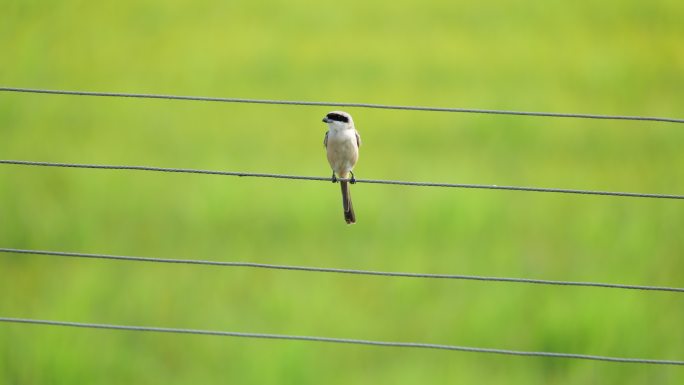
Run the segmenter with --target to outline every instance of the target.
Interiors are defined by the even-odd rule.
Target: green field
[[[0,86],[273,99],[339,101],[452,107],[684,117],[684,4],[680,0],[480,1],[321,2],[315,1],[165,1],[1,0],[0,13]],[[574,195],[358,184],[352,187],[358,224],[344,225],[338,185],[320,182],[123,171],[82,170],[0,165],[0,247],[413,272],[498,276],[684,287],[684,207],[682,201]],[[464,281],[427,280],[74,259],[0,253],[0,316],[86,322],[434,343],[493,348],[684,360],[684,298],[682,294]],[[0,323],[0,384],[446,384],[683,384],[684,368],[319,343],[92,330]],[[684,125],[668,123],[563,119],[361,109],[350,109],[363,140],[356,178],[390,179],[684,194]],[[0,92],[0,159],[155,166],[325,176],[330,174],[322,144],[326,108],[41,95]]]

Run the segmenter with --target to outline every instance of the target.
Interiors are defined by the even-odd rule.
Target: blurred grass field
[[[0,5],[0,82],[1,86],[276,99],[339,101],[500,109],[684,117],[684,3],[675,0],[537,1],[318,2],[312,1],[163,1],[4,0]],[[384,270],[684,286],[684,207],[680,201],[357,184],[352,189],[359,224],[344,225],[338,187],[328,183],[136,172],[36,168],[0,165],[0,247]],[[495,348],[684,360],[684,297],[678,294],[472,282],[343,276],[311,273],[97,261],[0,254],[0,316],[56,320],[437,343]],[[682,368],[313,343],[137,333],[0,324],[0,384],[234,383],[239,384],[416,384],[420,383],[561,384],[681,384],[684,380]],[[358,109],[349,109],[364,140],[356,177],[683,194],[683,126],[675,124],[516,117]],[[328,176],[329,172],[322,145],[326,108],[205,103],[0,93],[0,159],[142,165]]]

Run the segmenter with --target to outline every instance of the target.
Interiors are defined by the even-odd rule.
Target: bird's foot
[[[355,184],[356,182],[356,180],[353,172],[350,172],[351,176],[350,182],[351,184]]]
[[[338,182],[338,180],[334,172],[333,172],[331,180],[333,184],[334,183]]]

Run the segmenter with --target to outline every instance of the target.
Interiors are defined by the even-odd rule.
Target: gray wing
[[[327,144],[329,131],[328,130],[325,134],[324,141],[323,140],[324,147],[327,147]]]
[[[357,148],[360,147],[361,143],[360,135],[359,135],[358,131],[355,131],[356,140],[357,146]],[[327,141],[327,136],[326,139]]]

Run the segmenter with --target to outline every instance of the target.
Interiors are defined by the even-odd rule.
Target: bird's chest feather
[[[340,174],[352,169],[358,158],[358,149],[356,141],[356,136],[354,130],[346,130],[344,131],[331,131],[328,133],[327,144],[327,154],[328,160],[334,170]]]
[[[355,134],[353,130],[339,131],[333,130],[328,133],[327,144],[328,150],[344,150],[348,151],[352,150],[356,150],[356,138]]]

